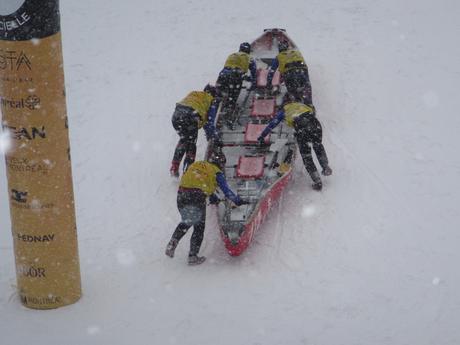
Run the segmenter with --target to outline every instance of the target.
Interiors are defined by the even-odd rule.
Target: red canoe
[[[281,103],[285,87],[280,87],[280,79],[277,73],[273,80],[273,86],[280,92],[268,94],[265,89],[268,68],[278,53],[278,41],[287,40],[292,48],[297,47],[282,29],[266,29],[263,34],[252,43],[251,56],[256,60],[258,72],[257,89],[250,91],[243,89],[238,100],[236,110],[220,109],[218,116],[217,123],[224,144],[223,149],[227,159],[225,174],[230,187],[243,198],[250,201],[250,204],[236,207],[230,202],[222,202],[217,209],[218,220],[222,237],[229,254],[233,256],[240,255],[250,244],[256,231],[260,228],[265,218],[279,198],[291,178],[296,149],[296,145],[293,130],[284,124],[280,124],[266,139],[266,146],[260,147],[257,142],[257,137],[276,112],[277,108]]]

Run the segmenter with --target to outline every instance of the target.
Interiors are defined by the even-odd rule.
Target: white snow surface
[[[460,48],[460,3],[455,0],[298,0],[156,1],[62,0],[61,5],[66,81],[83,289],[84,297],[72,306],[50,311],[33,311],[22,306],[18,301],[4,162],[0,162],[0,341],[1,345],[100,344],[207,344],[410,345],[456,345],[460,343],[460,196],[459,114]],[[176,102],[188,93],[214,81],[227,55],[236,50],[241,42],[254,40],[267,27],[284,27],[307,59],[318,115],[324,127],[324,142],[334,174],[326,179],[322,193],[313,191],[299,157],[293,180],[247,250],[241,257],[229,257],[218,232],[215,216],[210,207],[202,252],[208,259],[202,266],[190,267],[186,264],[190,233],[182,241],[173,260],[164,255],[165,246],[180,218],[175,203],[177,184],[167,174],[177,136],[169,122]],[[204,155],[205,140],[200,132],[199,155]]]

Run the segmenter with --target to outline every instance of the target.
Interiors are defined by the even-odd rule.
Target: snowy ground
[[[61,1],[66,74],[84,297],[76,305],[52,311],[32,311],[21,306],[15,293],[15,275],[4,163],[0,163],[0,344],[48,344],[237,344],[456,345],[460,343],[460,215],[459,95],[460,65],[460,5],[456,0],[383,1],[358,0],[224,1],[75,1]],[[267,27],[283,27],[304,53],[310,68],[315,104],[324,127],[324,141],[334,172],[320,193],[312,191],[301,162],[297,162],[295,177],[281,201],[265,223],[249,250],[239,258],[228,257],[218,233],[214,216],[209,212],[206,236],[201,252],[209,258],[203,266],[189,268],[185,262],[189,237],[185,238],[174,261],[164,256],[164,248],[179,218],[175,205],[176,183],[169,179],[168,166],[177,137],[169,122],[176,100],[214,80],[225,59],[242,41],[255,39]],[[200,153],[205,145],[200,133]]]

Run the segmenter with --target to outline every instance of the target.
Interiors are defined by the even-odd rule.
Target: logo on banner
[[[25,203],[27,202],[27,198],[28,192],[25,192],[19,191],[15,189],[11,189],[11,198],[15,201],[19,203]]]
[[[35,95],[31,95],[24,99],[25,98],[17,99],[19,100],[1,98],[0,101],[2,108],[7,109],[7,108],[14,109],[22,109],[27,108],[31,110],[35,110],[41,107],[40,106],[41,101],[39,97]]]
[[[47,202],[43,203],[40,200],[33,198],[30,200],[29,192],[25,191],[21,191],[16,189],[11,189],[11,199],[16,202],[11,204],[14,208],[21,209],[39,210],[50,209],[54,208],[55,204],[51,202]]]

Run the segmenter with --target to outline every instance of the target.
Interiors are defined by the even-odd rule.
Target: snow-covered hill
[[[61,4],[68,103],[84,297],[73,306],[51,311],[32,311],[21,306],[15,294],[15,273],[4,163],[0,163],[0,343],[5,345],[84,344],[238,344],[455,345],[460,343],[460,230],[460,181],[459,97],[460,63],[460,5],[456,0],[382,1],[359,0],[213,1],[114,1],[64,0]],[[227,55],[237,49],[240,42],[253,40],[267,27],[284,27],[308,60],[314,99],[324,130],[324,143],[334,170],[321,193],[313,191],[299,159],[296,167],[295,178],[246,253],[237,259],[227,256],[210,211],[202,252],[209,260],[198,268],[185,265],[189,237],[184,238],[173,261],[164,255],[164,248],[179,219],[175,204],[177,183],[169,179],[168,167],[177,137],[169,121],[176,102],[191,90],[202,88],[209,81],[214,81]],[[199,149],[202,154],[205,140],[200,133]]]

